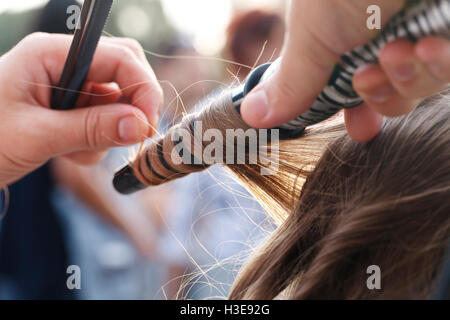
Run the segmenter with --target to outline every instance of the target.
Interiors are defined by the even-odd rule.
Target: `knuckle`
[[[127,54],[133,53],[136,57],[144,56],[144,50],[142,46],[139,41],[136,40],[131,38],[119,37],[111,37],[104,40],[107,45],[108,43],[113,45],[115,47],[120,50],[128,50]],[[123,52],[125,51],[120,51]]]
[[[120,54],[121,58],[121,62],[124,63],[130,64],[135,62],[136,60],[136,56],[135,54],[129,47],[125,46],[119,46],[118,49],[118,54]]]
[[[395,101],[388,101],[385,103],[380,104],[371,102],[372,103],[368,103],[369,106],[384,116],[392,118],[392,117],[396,117],[404,115],[410,112],[415,106],[415,104],[411,101],[402,101],[404,100],[397,101],[393,100]]]
[[[130,48],[126,46],[118,46],[117,49],[119,54],[125,58],[130,59],[134,57],[134,54]]]
[[[35,32],[26,36],[22,41],[22,43],[32,44],[39,43],[41,44],[43,40],[45,40],[47,39],[49,35],[48,33],[40,32]]]
[[[129,49],[133,54],[134,58],[140,62],[144,62],[144,63],[148,61],[143,47],[140,42],[134,39],[128,38],[119,38],[117,43],[120,45],[125,47]]]
[[[143,47],[141,45],[137,40],[130,38],[124,38],[123,41],[126,46],[133,52],[137,55],[141,55],[143,51]]]
[[[394,85],[395,89],[402,99],[413,99],[423,97],[427,96],[426,91],[422,86],[418,86],[412,83],[402,83],[396,82]]]
[[[48,35],[47,33],[39,32],[36,32],[29,34],[26,36],[19,42],[15,48],[15,50],[24,54],[28,52],[34,48],[41,47],[43,43],[47,40]]]

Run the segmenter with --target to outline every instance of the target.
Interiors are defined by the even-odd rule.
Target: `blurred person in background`
[[[227,39],[225,51],[226,57],[235,62],[249,66],[256,66],[264,63],[273,61],[280,56],[285,32],[284,20],[282,16],[275,12],[264,11],[260,10],[253,10],[238,13],[232,20],[227,29]],[[233,72],[242,82],[251,70],[240,66],[233,66]]]
[[[66,284],[67,275],[66,271],[69,264],[68,248],[61,222],[58,218],[57,213],[51,202],[51,195],[54,185],[54,181],[50,169],[51,165],[47,164],[17,182],[9,186],[10,194],[10,205],[8,209],[8,213],[2,222],[0,236],[0,299],[72,299],[76,297],[76,292],[68,290]],[[36,31],[63,33],[70,33],[66,26],[66,8],[76,2],[69,0],[49,2],[36,25]]]
[[[274,228],[255,199],[238,183],[224,167],[214,166],[206,171],[177,180],[172,183],[176,191],[176,201],[172,201],[166,215],[167,221],[167,231],[162,236],[159,247],[162,257],[168,264],[171,272],[167,286],[172,288],[172,292],[177,294],[173,297],[192,299],[225,299],[228,295],[229,291],[238,271],[252,251]]]
[[[203,59],[189,41],[189,38],[178,35],[172,40],[162,44],[157,53],[166,57],[151,57],[150,61],[155,73],[163,88],[165,105],[160,116],[160,121],[162,125],[162,130],[178,122],[183,114],[188,112],[203,98],[216,88],[219,82],[213,79],[217,78],[219,67],[217,61],[207,61]]]
[[[81,298],[86,299],[118,299],[175,297],[180,285],[176,280],[188,270],[194,271],[193,262],[188,256],[194,257],[202,267],[239,253],[243,243],[227,253],[216,251],[218,245],[246,240],[248,232],[241,232],[239,237],[225,229],[220,233],[209,234],[201,225],[205,225],[204,221],[195,224],[194,232],[190,233],[192,223],[204,219],[203,215],[216,211],[212,216],[212,223],[222,223],[228,220],[227,229],[239,230],[244,221],[236,219],[236,208],[244,206],[234,201],[236,194],[225,189],[213,178],[205,175],[197,182],[198,188],[188,188],[184,185],[170,185],[152,189],[132,197],[124,197],[117,194],[112,188],[108,174],[120,166],[130,155],[129,147],[111,150],[105,160],[91,168],[77,165],[64,158],[58,158],[11,186],[11,204],[7,216],[2,224],[0,262],[0,298],[55,299]],[[217,85],[215,70],[219,69],[216,62],[206,62],[201,59],[167,59],[159,58],[152,61],[157,75],[164,87],[166,106],[162,113],[161,130],[175,123],[180,115],[192,107]],[[73,1],[59,1],[51,0],[41,13],[36,30],[54,33],[70,33],[66,26],[67,7],[77,3]],[[176,40],[165,45],[158,51],[169,56],[200,57],[188,40]],[[78,265],[82,271],[81,290],[68,290],[66,283],[68,276],[67,267],[71,265]],[[211,250],[212,255],[205,254],[194,239],[198,233],[204,234],[200,240]],[[208,198],[216,200],[203,207],[201,193]],[[174,201],[174,194],[189,200],[184,202]],[[219,275],[208,276],[212,282],[221,281]],[[225,296],[227,289],[221,289],[213,296]],[[210,293],[198,293],[194,297],[212,297]],[[167,296],[160,289],[165,282],[166,288]],[[226,285],[231,284],[234,277],[228,277]],[[213,176],[221,174],[218,170]]]
[[[165,290],[171,298],[179,297],[191,299],[214,299],[227,297],[237,272],[254,247],[275,228],[266,218],[261,207],[241,185],[235,181],[223,167],[215,166],[206,171],[180,179],[170,184],[176,200],[169,203],[164,216],[166,220],[166,231],[162,233],[159,248],[162,259],[167,261],[169,277]],[[256,10],[237,15],[228,28],[227,52],[231,54],[229,58],[236,62],[248,65],[254,65],[261,53],[260,62],[267,62],[277,58],[283,41],[284,29],[283,19],[276,14]],[[204,71],[206,62],[194,59],[170,59],[159,64],[152,63],[159,80],[168,80],[180,91],[199,81],[203,81],[189,88],[181,97],[187,110],[208,93],[208,83],[204,81],[212,78]],[[162,113],[169,125],[174,124],[184,110],[176,98],[175,90],[165,90],[166,105]],[[184,46],[177,49],[166,50],[164,54],[175,56],[196,56],[194,49]],[[237,67],[234,72],[244,79],[249,70]]]
[[[191,44],[188,38],[180,35],[162,44],[158,51],[163,57],[151,57],[151,63],[164,91],[164,99],[165,103],[160,116],[159,132],[164,133],[169,128],[180,120],[183,115],[191,110],[202,99],[218,85],[211,80],[216,77],[215,73],[218,68],[217,62],[205,62]],[[179,237],[180,233],[189,232],[190,224],[180,225],[176,221],[188,222],[196,214],[189,205],[190,202],[180,201],[180,197],[190,199],[197,196],[194,192],[175,184],[168,184],[154,187],[141,193],[141,198],[149,212],[154,212],[158,236],[158,257],[164,267],[165,273],[165,284],[163,288],[164,293],[167,298],[176,298],[182,283],[183,276],[187,270],[192,270],[192,262],[187,259],[185,250],[190,250],[186,237]]]
[[[154,237],[152,216],[136,197],[121,197],[114,191],[110,182],[110,173],[122,165],[129,155],[131,148],[118,148],[110,151],[107,157],[99,164],[93,167],[82,167],[62,157],[54,159],[49,163],[10,186],[10,204],[7,215],[1,225],[0,240],[0,299],[128,299],[161,298],[158,294],[163,278],[157,263],[150,261],[153,254]],[[71,0],[52,0],[44,8],[37,19],[35,30],[50,33],[70,33],[66,26],[67,7],[78,3]],[[71,265],[79,266],[81,273],[81,290],[69,290],[66,283],[68,277],[67,268]]]
[[[70,195],[66,197],[57,195],[53,196],[54,192],[55,176],[71,185],[71,194],[80,197],[76,190],[82,194],[88,190],[91,182],[96,180],[87,174],[87,179],[77,187],[77,177],[65,177],[66,173],[76,172],[75,168],[58,170],[56,165],[53,172],[46,171],[36,172],[15,185],[11,198],[14,202],[13,212],[10,211],[3,226],[0,269],[2,289],[1,293],[6,296],[34,298],[71,296],[64,287],[67,275],[61,276],[70,260],[70,249],[65,241],[66,235],[59,219],[58,200],[63,199],[62,206],[69,209],[67,216],[74,216],[73,212],[79,212],[80,201],[76,200],[75,209],[71,209]],[[207,260],[212,261],[212,265],[216,265],[219,260],[230,256],[229,252],[225,253],[220,249],[223,244],[236,238],[230,236],[230,230],[235,231],[230,225],[214,217],[216,212],[224,213],[225,218],[232,222],[234,217],[226,212],[224,205],[217,198],[220,194],[207,185],[216,186],[217,184],[202,183],[186,179],[180,188],[190,189],[175,198],[168,197],[165,206],[169,207],[168,212],[178,214],[187,220],[169,217],[167,232],[176,236],[167,241],[168,247],[164,247],[164,241],[157,242],[158,248],[163,253],[173,254],[175,250],[164,250],[164,248],[176,248],[169,243],[175,243],[185,251],[187,258],[183,260],[205,265]],[[107,248],[99,248],[101,260],[107,261],[106,265],[121,270],[135,261],[133,255],[122,247],[113,245]],[[105,204],[109,202],[114,206],[106,192],[104,197],[86,192],[84,205],[90,206],[89,216],[94,216],[93,211],[99,211],[115,220],[114,211]],[[191,297],[215,297],[217,293],[209,291],[205,294],[198,294],[199,290],[191,290]],[[196,282],[194,286],[203,281],[209,286],[222,277],[216,275],[211,282],[206,273],[206,278]],[[210,171],[209,173],[214,183],[227,181]],[[240,203],[230,205],[230,201],[223,201],[231,208],[243,208],[246,214],[245,206]],[[200,221],[213,217],[206,225],[215,227],[214,229],[202,226]],[[310,48],[314,47],[301,37],[297,37],[302,47],[306,42]],[[190,248],[191,236],[200,249],[197,253],[194,245]],[[238,193],[234,190],[226,195],[235,198]],[[120,153],[111,157],[116,160],[126,154]],[[225,290],[218,290],[217,295],[226,296]],[[302,19],[290,19],[296,24],[305,21]],[[294,57],[289,63],[304,61]],[[97,238],[91,237],[87,243],[95,243]],[[247,231],[243,232],[246,242],[249,238]],[[126,209],[134,212],[141,210],[129,207]],[[319,81],[316,86],[321,89],[324,84]],[[193,232],[185,234],[191,224]],[[100,186],[94,185],[93,189],[103,190]],[[170,208],[170,205],[180,205],[180,208]],[[206,260],[202,261],[202,252],[205,252]],[[241,253],[242,247],[233,250]],[[296,76],[305,74],[296,71]],[[122,223],[133,219],[123,219]],[[97,262],[89,256],[89,261]],[[294,30],[304,30],[304,28],[295,28]],[[295,12],[307,12],[302,9]],[[289,83],[296,85],[299,81]],[[89,200],[90,195],[96,199]],[[315,41],[311,35],[309,40]],[[327,2],[323,1],[324,5],[328,6]],[[286,52],[296,52],[294,49]],[[224,228],[215,228],[216,225]],[[82,211],[88,211],[83,207]],[[180,253],[175,257],[181,257]]]
[[[151,299],[162,298],[158,291],[164,283],[163,272],[155,254],[157,222],[153,220],[156,215],[151,213],[154,207],[146,207],[142,201],[142,194],[125,197],[117,193],[110,182],[112,172],[122,165],[129,156],[131,150],[127,147],[111,149],[104,160],[92,167],[81,166],[63,158],[54,159],[51,164],[53,176],[56,182],[51,195],[51,202],[57,213],[58,218],[61,222],[68,249],[68,259],[70,264],[79,266],[82,273],[82,288],[79,292],[79,298],[86,299]]]

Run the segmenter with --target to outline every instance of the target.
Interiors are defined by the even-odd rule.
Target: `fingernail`
[[[401,64],[397,66],[393,67],[392,72],[393,77],[395,77],[398,81],[405,82],[409,81],[413,79],[416,73],[416,65],[410,62],[406,62],[408,63]]]
[[[269,112],[270,107],[269,106],[267,95],[264,89],[260,88],[262,89],[257,89],[257,91],[250,93],[245,99],[245,104],[250,106],[251,113],[254,118],[261,120],[265,118]]]
[[[138,117],[132,116],[127,116],[119,121],[118,129],[120,140],[121,138],[122,142],[129,143],[136,142],[140,140],[140,126],[139,119],[136,118]]]
[[[372,90],[366,94],[367,96],[366,100],[369,100],[378,103],[383,103],[387,101],[392,95],[394,91],[394,89],[391,85],[387,84],[382,86],[376,88],[376,89]]]

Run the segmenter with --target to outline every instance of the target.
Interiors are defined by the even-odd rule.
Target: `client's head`
[[[386,120],[379,135],[369,143],[358,143],[351,140],[341,127],[330,126],[326,129],[311,130],[305,137],[279,145],[289,157],[284,156],[281,149],[280,160],[291,159],[290,163],[280,163],[280,173],[271,177],[261,177],[258,185],[250,186],[257,195],[263,195],[267,205],[272,205],[274,210],[294,208],[267,242],[256,253],[237,278],[230,298],[271,299],[277,297],[307,299],[328,298],[360,299],[395,298],[415,299],[429,297],[437,281],[437,276],[450,234],[450,100],[448,95],[431,98],[407,116]],[[316,137],[334,136],[313,168],[310,163],[303,163],[302,150],[313,148]],[[378,266],[381,274],[381,289],[368,289],[368,266]],[[294,170],[306,179],[300,191],[295,187]],[[248,168],[232,168],[244,181],[249,179]]]

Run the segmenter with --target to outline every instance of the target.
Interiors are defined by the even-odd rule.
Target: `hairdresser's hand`
[[[280,70],[264,84],[260,85],[244,100],[241,111],[245,121],[253,127],[275,127],[293,119],[308,109],[325,86],[331,74],[334,65],[342,54],[362,44],[369,42],[374,36],[374,32],[366,28],[367,7],[375,3],[382,8],[381,18],[384,26],[394,14],[398,12],[404,4],[405,0],[315,0],[293,0],[291,5],[287,40],[282,54],[283,58]],[[374,65],[358,70],[354,78],[354,87],[366,103],[354,109],[345,110],[345,119],[348,132],[353,139],[359,141],[369,141],[380,131],[383,116],[398,116],[409,112],[415,107],[420,99],[441,91],[450,81],[450,41],[437,38],[426,38],[415,44],[402,40],[387,45],[380,54],[380,66]]]
[[[55,111],[50,109],[51,86],[57,86],[71,42],[71,36],[53,35],[39,33],[30,35],[19,43],[15,48],[0,58],[0,187],[5,186],[37,168],[53,157],[64,155],[79,163],[93,163],[100,159],[102,151],[114,146],[135,144],[152,134],[151,125],[155,126],[162,99],[162,92],[141,48],[129,39],[102,39],[95,55],[85,89],[86,94],[81,95],[76,109],[68,111]]]

